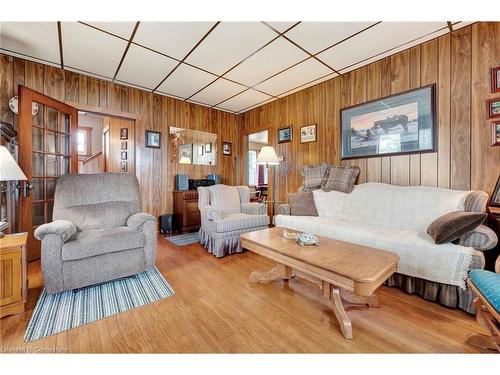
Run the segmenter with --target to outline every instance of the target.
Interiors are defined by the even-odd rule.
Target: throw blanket
[[[455,286],[466,289],[465,281],[472,262],[472,258],[475,251],[473,248],[456,245],[451,243],[436,245],[428,234],[420,231],[383,228],[373,226],[321,217],[312,217],[277,215],[275,219],[276,225],[306,232],[312,232],[318,235],[331,238],[393,252],[399,255],[400,259],[398,265],[397,272],[406,275]]]

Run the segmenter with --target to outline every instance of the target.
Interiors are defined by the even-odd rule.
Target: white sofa
[[[314,200],[319,216],[291,216],[288,205],[281,205],[275,220],[277,226],[310,232],[323,236],[395,252],[400,256],[397,273],[387,281],[390,286],[398,286],[411,293],[417,293],[431,300],[437,300],[446,306],[459,307],[470,312],[474,311],[471,293],[467,291],[465,281],[470,268],[484,268],[484,257],[481,251],[493,248],[496,244],[496,236],[493,231],[483,225],[472,234],[460,239],[460,244],[451,243],[436,245],[426,231],[429,224],[435,219],[446,213],[456,211],[485,211],[488,195],[483,192],[459,191],[424,186],[403,187],[380,183],[368,183],[355,186],[351,194],[334,191],[326,192],[319,190],[313,191]]]

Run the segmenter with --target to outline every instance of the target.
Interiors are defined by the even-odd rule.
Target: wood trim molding
[[[97,106],[89,105],[71,101],[63,101],[68,105],[76,108],[80,111],[90,112],[101,115],[106,116],[110,116],[117,117],[134,120],[141,120],[142,116],[137,113],[132,113],[115,110],[105,108]]]

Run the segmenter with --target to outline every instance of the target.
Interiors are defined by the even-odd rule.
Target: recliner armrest
[[[127,220],[127,226],[137,229],[141,229],[143,226],[147,221],[151,221],[156,222],[156,218],[153,215],[145,213],[138,213],[131,215]]]
[[[222,214],[218,210],[213,207],[209,205],[200,208],[201,215],[202,217],[211,221],[217,221],[222,219]]]
[[[68,220],[55,220],[53,222],[41,225],[35,230],[34,235],[38,240],[43,240],[46,236],[50,234],[54,234],[60,236],[63,243],[65,242],[72,236],[77,232],[77,228],[75,224]]]
[[[477,250],[484,251],[489,250],[495,247],[498,241],[498,238],[493,230],[484,225],[480,225],[474,230],[460,237],[457,244],[467,247],[472,247]]]
[[[252,215],[265,215],[266,213],[266,205],[262,203],[254,202],[250,203],[242,203],[241,206],[242,213]]]
[[[291,215],[290,205],[288,204],[280,204],[278,207],[278,214],[287,215]]]

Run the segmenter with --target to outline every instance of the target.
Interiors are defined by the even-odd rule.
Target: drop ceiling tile
[[[283,72],[272,78],[261,83],[255,87],[260,90],[276,96],[316,79],[317,79],[330,73],[332,71],[314,59],[311,58]]]
[[[315,54],[324,49],[335,44],[370,26],[375,24],[375,22],[302,22],[284,35],[298,44],[310,53]]]
[[[267,46],[262,49],[239,65],[225,76],[230,79],[249,86],[252,86],[294,64],[309,57],[306,53],[301,50],[288,41],[282,38],[278,38]]]
[[[271,22],[266,21],[265,23],[271,26],[279,32],[282,33],[289,29],[290,28],[297,23],[297,21],[293,22],[279,22],[269,21]]]
[[[77,22],[62,22],[62,35],[64,62],[65,65],[92,73],[108,77],[113,77],[126,47],[127,42],[121,39],[102,32]]]
[[[277,99],[272,98],[272,99],[259,103],[256,104],[246,108],[241,109],[238,113],[240,114],[246,112],[255,108],[260,107],[267,104],[272,102],[276,100]]]
[[[165,56],[141,47],[131,44],[116,78],[120,80],[152,89],[153,89],[167,76],[178,63],[178,62]]]
[[[323,76],[315,80],[311,81],[308,82],[302,85],[283,93],[278,96],[281,98],[285,96],[287,96],[298,91],[303,90],[307,88],[315,85],[333,78],[339,75],[336,73],[332,73],[325,76]]]
[[[210,74],[182,63],[162,84],[157,90],[168,95],[174,95],[185,98],[190,96],[217,78],[217,76]]]
[[[452,26],[453,30],[457,30],[464,27],[468,26],[476,22],[474,21],[450,21],[452,22]]]
[[[60,65],[60,56],[58,40],[57,22],[0,22],[0,48],[22,55],[30,56],[32,60],[38,60]]]
[[[347,67],[401,45],[407,43],[443,28],[447,28],[446,22],[383,22],[350,39],[331,48],[319,54],[319,58],[337,70],[345,69]]]
[[[121,37],[125,39],[129,40],[135,26],[137,22],[85,22],[85,23],[105,31]]]
[[[224,102],[217,106],[217,108],[221,108],[232,111],[237,112],[245,108],[252,106],[270,99],[273,97],[252,89],[250,89]]]
[[[221,22],[193,52],[186,60],[189,63],[214,73],[219,74],[223,74],[229,69],[249,56],[277,36],[277,34],[260,22]]]
[[[246,89],[244,86],[228,81],[224,79],[218,79],[218,80],[192,97],[190,99],[211,105],[215,105],[228,98]]]
[[[180,60],[182,60],[186,55],[203,37],[216,22],[141,22],[134,37],[133,42],[137,43]]]

